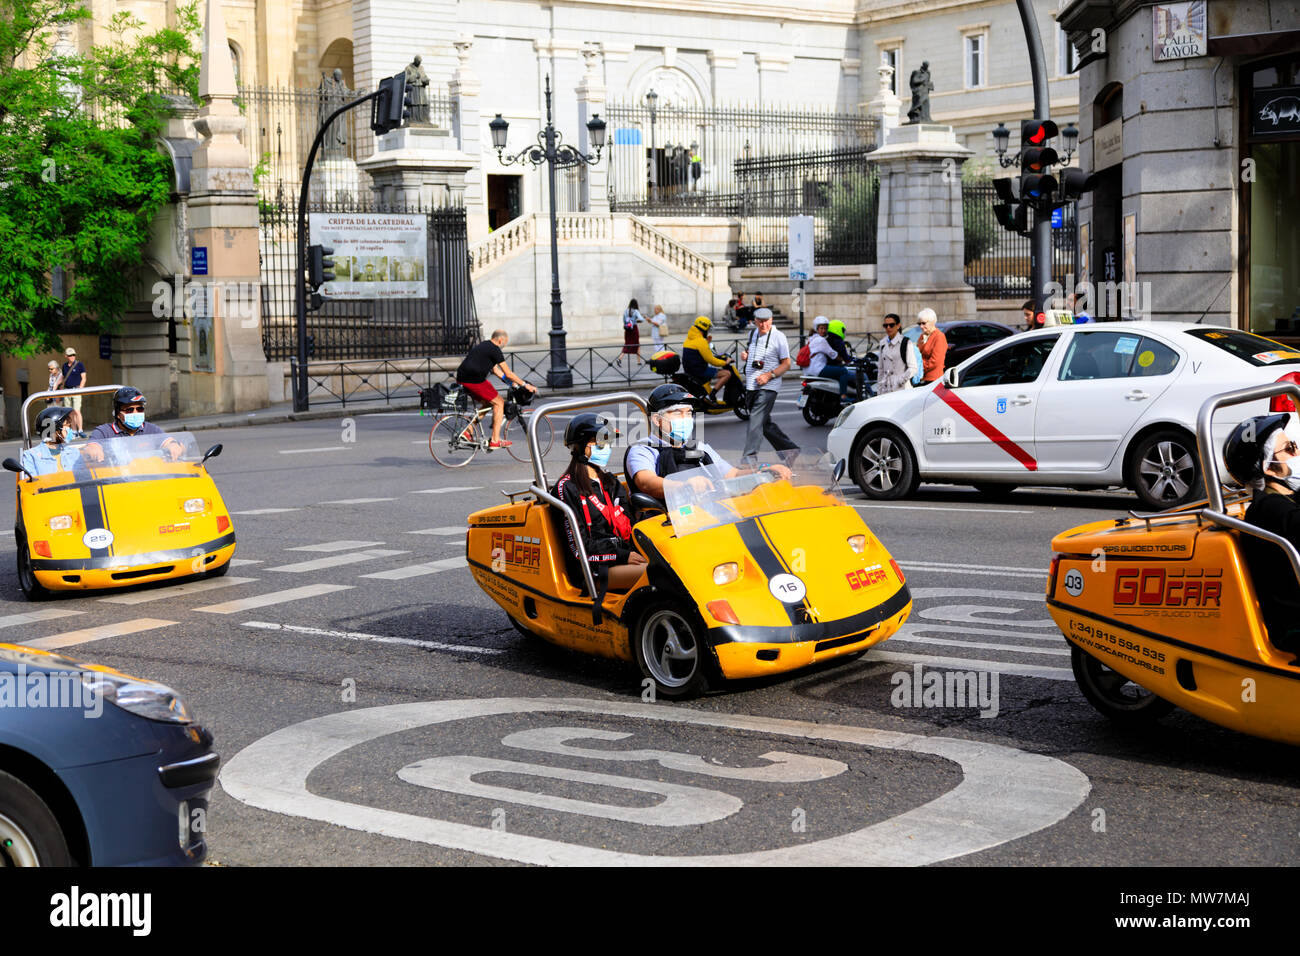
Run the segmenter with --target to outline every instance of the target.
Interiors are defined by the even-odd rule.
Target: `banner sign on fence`
[[[427,217],[421,213],[415,215],[350,212],[310,213],[310,242],[332,248],[335,279],[325,285],[324,290],[330,299],[428,298]]]
[[[788,259],[789,279],[793,281],[809,280],[814,278],[814,217],[803,215],[788,217]]]

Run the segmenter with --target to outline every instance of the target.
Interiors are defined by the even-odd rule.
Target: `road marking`
[[[340,540],[311,545],[288,548],[285,550],[294,551],[323,552],[333,552],[371,547],[384,544],[384,541],[369,541]]]
[[[940,563],[922,560],[910,560],[899,558],[900,563],[909,563],[920,566],[928,566],[944,570],[965,569],[976,569],[992,571],[1021,572],[1031,573],[1042,575],[1046,574],[1045,569],[1019,566],[1003,566],[980,564],[950,563]]]
[[[920,644],[932,644],[964,649],[1002,651],[1014,653],[1038,654],[1054,656],[1070,656],[1070,649],[1063,647],[1038,647],[969,641],[917,636],[911,629],[914,625],[906,625],[890,638],[891,642],[902,642]]]
[[[247,598],[196,608],[200,612],[223,614],[231,614],[286,602],[314,597],[338,591],[352,589],[349,585],[316,584],[282,590]]]
[[[39,639],[23,642],[27,646],[43,650],[51,650],[100,640],[108,638],[128,635],[175,624],[175,621],[145,618],[66,632]]]
[[[321,501],[322,504],[351,505],[394,501],[396,498],[386,497],[372,497],[370,498],[361,498]]]
[[[232,515],[249,516],[253,516],[293,512],[302,509],[298,508],[265,508],[260,509],[237,511],[231,512]]]
[[[326,636],[352,640],[412,646],[440,650],[490,655],[498,655],[507,653],[506,649],[479,647],[468,645],[460,645],[424,640],[377,635],[358,632],[335,631],[316,628],[257,621],[244,622],[242,626],[267,630],[281,630],[318,636]]]
[[[454,557],[373,573],[358,575],[362,578],[390,580],[402,580],[414,577],[465,567],[467,563],[465,557]]]
[[[917,624],[916,629],[927,634],[941,633],[966,634],[983,637],[1001,637],[1006,635],[989,629],[927,623],[923,625]],[[1059,644],[1062,639],[1059,630],[1054,633],[1015,632],[1014,636],[1018,639],[1048,642]]]
[[[414,490],[408,493],[419,494],[440,494],[466,491],[481,490],[482,486],[454,486],[450,487],[446,487],[427,489]]]
[[[400,550],[373,549],[351,553],[335,555],[266,569],[270,571],[296,573],[312,572],[375,559],[406,554],[411,552]]]
[[[1018,628],[1042,628],[1055,629],[1057,625],[1053,620],[1034,620],[1014,619],[1007,617],[1024,609],[1014,607],[960,604],[922,608],[917,612],[917,616],[928,620],[959,624],[974,624],[999,629],[1007,627]],[[984,615],[999,615],[994,617]]]
[[[443,536],[464,534],[467,530],[467,526],[457,525],[455,526],[447,526],[416,530],[407,531],[406,534],[433,535]]]
[[[1006,514],[1031,514],[1034,512],[1027,510],[1022,510],[957,506],[938,506],[904,505],[877,503],[865,503],[849,502],[856,508],[940,511],[949,511]]]
[[[0,628],[33,623],[82,614],[82,611],[58,608],[42,608],[25,612],[17,613],[0,617]]]
[[[254,582],[259,579],[240,577],[224,576],[219,578],[189,582],[169,587],[128,593],[101,598],[100,602],[127,605],[134,605],[184,595],[212,590]]]
[[[495,699],[411,703],[345,711],[291,725],[254,742],[228,761],[219,778],[229,795],[253,807],[367,832],[536,865],[772,866],[777,865],[925,865],[966,856],[1024,837],[1059,823],[1082,804],[1092,788],[1085,774],[1061,760],[992,743],[743,715],[700,712],[664,703],[648,705],[588,700]],[[732,854],[664,856],[619,852],[343,801],[310,792],[306,782],[315,768],[332,758],[381,737],[452,721],[539,712],[572,712],[737,730],[758,734],[936,755],[960,765],[963,779],[956,787],[923,805],[850,833],[787,847]]]
[[[532,483],[534,477],[530,476],[526,478],[501,479],[496,482],[500,484],[518,484],[522,481],[529,485]]]
[[[936,667],[945,667],[967,670],[982,670],[1012,675],[1034,677],[1051,680],[1074,681],[1073,670],[1066,668],[1056,668],[1039,665],[1012,663],[1008,662],[961,658],[879,650],[873,648],[868,653],[867,660],[903,663],[921,663]]]
[[[294,454],[305,453],[328,452],[343,450],[347,449],[350,445],[342,444],[337,445],[313,448],[293,449],[283,449],[279,450],[279,454]]]
[[[967,567],[900,560],[900,565],[909,571],[916,572],[937,572],[985,576],[1014,577],[1036,578],[1041,579],[1046,576],[1046,571],[1022,571],[1006,569],[993,569],[985,570]]]
[[[229,562],[232,567],[264,563],[261,559],[232,558]]]

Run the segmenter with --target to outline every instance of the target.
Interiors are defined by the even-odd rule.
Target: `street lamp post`
[[[547,378],[548,388],[568,388],[572,386],[572,373],[567,362],[566,335],[563,324],[558,273],[558,225],[556,205],[556,169],[597,164],[605,142],[606,124],[596,113],[586,125],[596,153],[586,155],[573,146],[562,143],[562,137],[553,125],[552,116],[550,79],[548,74],[545,81],[546,127],[537,135],[538,145],[527,147],[515,155],[503,156],[508,134],[508,123],[499,112],[489,124],[493,145],[503,166],[526,163],[536,166],[547,163],[550,200],[551,272],[551,365]]]
[[[650,173],[651,199],[652,204],[657,203],[658,192],[657,159],[655,149],[655,132],[656,110],[658,96],[652,88],[646,93],[645,100],[648,107],[650,116],[650,153],[649,157]]]

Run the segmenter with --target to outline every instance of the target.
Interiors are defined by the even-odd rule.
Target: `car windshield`
[[[202,459],[196,440],[191,433],[178,432],[69,442],[58,447],[57,453],[49,445],[37,445],[22,453],[21,464],[38,482],[60,485],[71,479],[78,482],[91,479],[88,468],[117,468],[132,476],[173,471],[164,467],[173,461],[196,462]],[[92,477],[102,478],[104,474],[100,473]]]
[[[1213,328],[1186,330],[1188,334],[1216,347],[1256,367],[1271,365],[1300,363],[1300,352],[1269,339],[1242,331]]]
[[[749,471],[731,478],[720,477],[708,466],[676,472],[664,480],[665,500],[668,516],[678,537],[760,516],[801,509],[840,505],[845,502],[836,484],[830,457],[823,455],[802,455],[788,462],[789,478],[785,478],[778,469],[783,466],[754,464],[762,470]]]
[[[85,450],[88,446],[97,445],[104,453],[103,465],[121,467],[139,464],[178,460],[186,461],[197,460],[201,457],[194,435],[185,432],[116,437],[108,439],[94,439],[76,443],[73,447]]]

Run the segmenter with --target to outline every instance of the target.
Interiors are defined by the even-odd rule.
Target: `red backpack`
[[[805,344],[797,354],[795,361],[798,366],[802,368],[806,368],[810,366],[811,360],[810,344]]]

